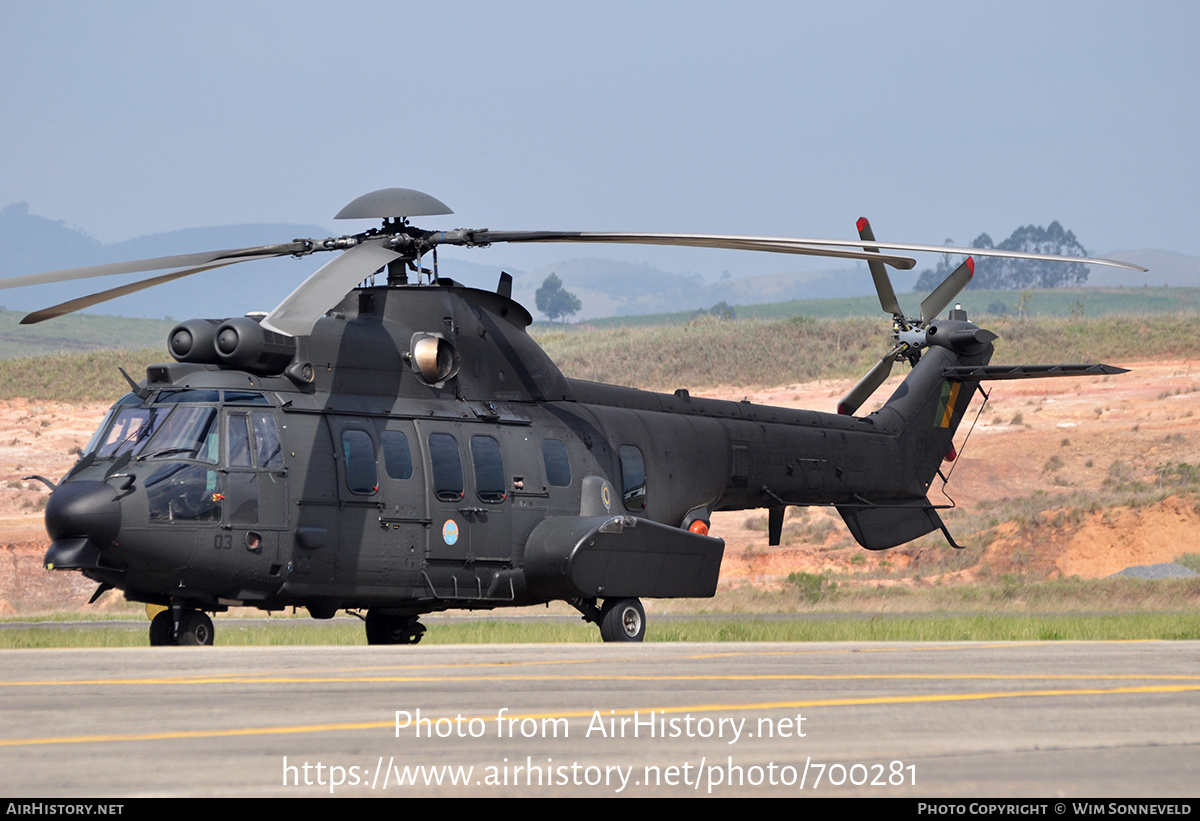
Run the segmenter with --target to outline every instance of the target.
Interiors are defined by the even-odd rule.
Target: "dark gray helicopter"
[[[114,404],[73,468],[53,488],[46,510],[48,569],[77,570],[100,584],[91,601],[110,588],[121,589],[128,600],[166,606],[150,623],[150,644],[212,644],[210,613],[241,605],[271,610],[302,606],[320,620],[343,608],[363,615],[369,644],[418,643],[425,630],[418,616],[451,608],[478,610],[567,600],[610,641],[641,641],[647,624],[640,597],[710,597],[715,593],[724,542],[707,534],[712,511],[768,508],[770,545],[778,544],[786,505],[834,505],[862,547],[884,550],[938,529],[955,545],[927,494],[974,393],[985,380],[1121,372],[1106,365],[991,366],[994,334],[971,323],[959,307],[935,320],[973,276],[969,258],[922,303],[919,318],[904,316],[883,265],[911,269],[916,261],[880,249],[1045,258],[1042,254],[876,243],[866,220],[859,220],[859,241],[708,235],[421,230],[408,217],[453,213],[437,199],[409,189],[386,189],[355,199],[337,217],[383,219],[382,227],[351,236],[111,264],[3,280],[3,288],[141,271],[180,269],[33,313],[22,322],[38,322],[184,276],[247,260],[342,250],[266,316],[183,321],[168,336],[172,363],[155,365]],[[438,245],[481,246],[502,242],[612,242],[726,248],[868,260],[883,309],[893,317],[894,345],[831,414],[636,390],[566,378],[526,332],[532,315],[511,298],[511,276],[502,273],[495,293],[466,287],[435,273]],[[913,369],[883,408],[862,418],[853,415],[902,359]],[[1135,268],[1124,263],[1076,257],[1049,258]],[[386,267],[387,285],[358,285]],[[421,265],[432,250],[434,269]]]

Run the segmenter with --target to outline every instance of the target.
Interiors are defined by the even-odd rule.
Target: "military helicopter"
[[[970,257],[906,317],[884,267],[913,268],[915,260],[892,251],[956,252],[1035,258],[1047,255],[876,242],[868,221],[860,219],[858,241],[721,235],[420,230],[408,218],[453,213],[441,201],[411,189],[383,189],[353,200],[336,218],[382,220],[380,227],[353,235],[88,267],[3,280],[10,287],[133,272],[177,270],[35,312],[22,322],[38,322],[177,278],[248,260],[341,251],[266,315],[184,321],[168,334],[172,362],[151,366],[110,409],[76,464],[53,488],[46,507],[47,569],[77,571],[100,584],[91,601],[115,587],[129,600],[164,607],[149,624],[151,645],[208,645],[214,641],[212,614],[239,605],[269,610],[302,607],[319,620],[346,609],[362,617],[370,644],[413,644],[426,632],[419,616],[448,609],[489,609],[566,600],[609,641],[641,641],[646,631],[643,597],[713,597],[725,542],[707,533],[713,511],[767,508],[770,545],[779,544],[785,506],[834,505],[861,546],[881,551],[939,529],[957,547],[927,494],[975,391],[987,380],[1122,372],[1108,365],[990,366],[996,335],[971,323],[960,307],[936,319],[974,275]],[[883,310],[892,316],[892,346],[831,413],[657,393],[566,378],[526,331],[532,315],[511,298],[512,277],[502,272],[495,292],[469,288],[437,274],[436,248],[524,242],[629,243],[711,247],[867,260]],[[901,360],[913,369],[882,408],[863,417],[853,415]],[[1047,258],[1131,268],[1127,263],[1076,257]],[[386,285],[365,282],[386,268]]]

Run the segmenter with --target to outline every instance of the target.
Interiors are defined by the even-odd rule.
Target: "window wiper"
[[[137,461],[141,461],[150,458],[156,458],[162,456],[179,453],[194,453],[198,452],[199,447],[172,447],[160,449],[148,454],[143,454],[137,457]]]

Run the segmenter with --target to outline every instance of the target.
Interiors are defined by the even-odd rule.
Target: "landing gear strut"
[[[162,611],[155,615],[150,625],[149,636],[151,646],[209,646],[213,644],[215,631],[211,619],[203,612],[187,608],[175,607]]]
[[[369,610],[364,620],[368,645],[403,644],[418,644],[426,631],[426,626],[419,622],[416,616],[390,615],[374,610]]]

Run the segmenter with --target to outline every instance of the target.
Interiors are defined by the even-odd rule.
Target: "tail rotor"
[[[882,310],[892,316],[895,344],[837,405],[837,412],[843,415],[853,415],[888,378],[894,363],[906,358],[914,366],[926,344],[927,327],[953,299],[969,284],[974,274],[974,260],[970,256],[922,301],[920,319],[905,317],[883,263],[877,260],[867,260]],[[877,250],[876,241],[869,221],[864,217],[856,222],[860,239],[873,245],[863,247],[868,251]]]

